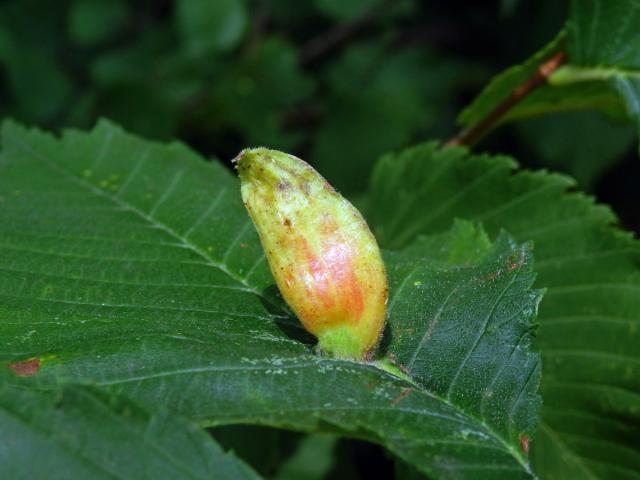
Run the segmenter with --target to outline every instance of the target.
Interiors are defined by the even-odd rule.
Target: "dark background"
[[[400,0],[58,0],[5,0],[0,2],[0,115],[55,130],[68,127],[90,128],[98,117],[106,116],[133,132],[161,140],[180,139],[207,156],[227,162],[243,147],[260,145],[286,150],[310,161],[345,194],[354,196],[365,189],[371,166],[381,154],[432,138],[445,140],[456,132],[455,116],[497,72],[528,57],[560,31],[567,13],[567,3],[555,0],[436,1]],[[637,143],[634,126],[612,123],[593,111],[553,115],[501,127],[475,147],[477,151],[512,154],[527,168],[545,167],[569,173],[580,181],[580,187],[613,206],[627,228],[640,230]]]
[[[521,62],[553,38],[565,21],[568,5],[558,0],[435,1],[401,0],[0,0],[0,115],[56,131],[66,127],[90,128],[99,117],[108,117],[130,131],[159,140],[179,139],[205,155],[228,163],[245,146],[265,146],[285,150],[309,161],[341,191],[355,199],[365,190],[373,163],[381,154],[431,139],[446,140],[457,132],[455,117],[493,76],[509,66]],[[640,232],[640,176],[636,125],[613,123],[593,111],[550,115],[500,127],[473,148],[477,151],[511,154],[526,168],[548,168],[574,175],[582,189],[611,205],[627,228]],[[263,473],[271,473],[282,456],[289,453],[299,436],[268,429],[226,429],[215,433],[225,445],[241,450],[249,437],[259,448],[244,452]],[[379,448],[364,443],[340,440],[337,451],[341,478],[371,478],[374,473],[390,477],[395,466]]]

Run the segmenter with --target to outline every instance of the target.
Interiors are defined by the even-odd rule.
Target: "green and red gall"
[[[291,155],[263,148],[243,150],[235,160],[241,182],[241,192],[244,203],[257,230],[271,270],[281,294],[307,330],[317,337],[322,351],[338,358],[369,359],[376,348],[385,324],[388,289],[386,273],[378,245],[361,214],[345,199],[330,186],[326,180],[307,163]]]

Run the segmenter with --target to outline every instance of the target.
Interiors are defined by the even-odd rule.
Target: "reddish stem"
[[[475,125],[461,131],[445,143],[444,147],[456,145],[473,145],[489,131],[493,128],[496,123],[512,108],[525,98],[529,94],[539,86],[545,84],[552,73],[564,63],[566,56],[564,52],[558,52],[538,67],[533,75],[527,79],[510,93],[510,95],[498,105]]]

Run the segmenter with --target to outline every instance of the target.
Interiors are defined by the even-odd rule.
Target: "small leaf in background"
[[[310,97],[314,89],[314,82],[311,77],[303,73],[298,66],[296,52],[292,45],[282,39],[270,38],[239,63],[226,70],[211,88],[213,97],[212,112],[219,117],[218,122],[222,121],[246,134],[248,145],[282,149],[286,150],[292,148],[300,138],[300,133],[283,130],[285,119],[284,113]]]
[[[178,29],[185,47],[191,55],[200,56],[223,51],[227,51],[237,46],[247,28],[248,16],[245,0],[179,0],[176,4],[176,20]]]
[[[567,55],[566,64],[551,74],[547,84],[535,89],[519,103],[508,111],[501,121],[507,121],[552,112],[591,109],[596,109],[615,118],[629,118],[636,124],[636,131],[640,132],[640,38],[640,29],[634,27],[640,22],[640,11],[635,0],[572,0],[566,27],[554,40],[522,64],[510,68],[495,77],[491,82],[459,116],[459,122],[467,127],[478,122],[490,112],[523,82],[532,76],[540,65],[555,53],[562,51]]]
[[[460,124],[468,127],[479,122],[516,89],[536,72],[539,65],[552,56],[562,50],[566,36],[565,32],[561,32],[558,36],[520,65],[513,66],[495,76],[489,83],[459,115],[457,120]],[[553,91],[549,92],[549,88],[540,87],[507,112],[502,121],[530,116],[546,112],[545,108],[551,110],[558,108],[558,102],[572,100],[562,95],[553,96]],[[594,94],[584,96],[583,102],[589,102],[593,101]],[[552,96],[552,100],[542,101],[543,96],[540,90],[548,96]]]
[[[606,118],[596,111],[559,113],[541,118],[527,119],[515,125],[515,130],[522,138],[525,145],[533,154],[534,162],[539,162],[543,166],[571,174],[575,178],[582,189],[589,191],[593,188],[594,183],[602,174],[609,167],[626,152],[632,148],[637,140],[637,133],[633,127],[620,121],[616,122]]]
[[[640,14],[636,0],[586,0],[580,1],[572,0],[569,13],[567,50],[572,63],[577,65],[594,66],[614,66],[623,69],[640,69],[640,32],[636,27],[640,19]]]
[[[572,0],[567,29],[568,33],[567,49],[571,64],[578,66],[576,71],[557,72],[558,84],[569,84],[585,82],[601,82],[616,93],[621,103],[623,103],[629,117],[635,120],[638,132],[640,132],[640,29],[636,28],[640,21],[640,10],[635,0],[592,0],[586,1]]]
[[[85,47],[91,47],[112,39],[126,26],[130,16],[129,5],[126,0],[74,0],[68,10],[68,29],[71,40],[78,45]]]
[[[64,20],[64,10],[50,2],[43,5],[39,1],[25,0],[4,2],[0,6],[0,36],[2,40],[0,47],[0,72],[4,77],[4,86],[10,92],[13,115],[26,121],[47,124],[62,114],[71,98],[73,87],[73,80],[63,67],[62,57],[56,48],[62,41],[64,34],[58,27]]]
[[[135,84],[118,86],[104,91],[104,97],[98,101],[98,108],[104,116],[127,124],[128,128],[137,133],[160,139],[170,138],[176,128],[177,116],[175,107],[161,91]]]
[[[15,100],[18,116],[26,120],[38,122],[47,122],[53,117],[61,112],[70,96],[72,89],[71,81],[57,64],[54,59],[45,52],[35,51],[18,52],[14,50],[10,58],[6,59],[5,64],[8,70],[9,84]]]
[[[175,37],[162,27],[143,34],[135,43],[124,48],[112,49],[97,57],[90,65],[90,73],[92,80],[97,87],[97,92],[94,96],[94,109],[107,117],[120,122],[132,131],[155,138],[167,139],[174,134],[180,123],[182,108],[192,97],[197,96],[206,83],[200,79],[201,72],[188,61],[175,46]],[[208,67],[218,64],[214,61],[210,61]]]
[[[445,60],[422,49],[405,48],[397,51],[378,42],[357,44],[349,48],[327,73],[331,96],[327,100],[326,118],[317,132],[310,159],[338,189],[347,193],[361,191],[366,187],[371,169],[375,160],[385,152],[406,146],[418,132],[433,131],[437,122],[448,115],[453,119],[454,113],[445,106],[446,100],[453,90],[466,80],[461,76],[467,69],[462,67],[453,60]]]

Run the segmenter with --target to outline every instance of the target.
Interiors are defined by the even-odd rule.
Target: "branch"
[[[526,80],[511,92],[512,93],[476,124],[468,128],[461,131],[443,145],[446,147],[457,145],[465,145],[469,146],[475,143],[493,128],[498,121],[512,108],[538,87],[546,83],[550,75],[564,63],[566,56],[564,52],[559,52],[540,65],[533,75]]]

